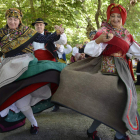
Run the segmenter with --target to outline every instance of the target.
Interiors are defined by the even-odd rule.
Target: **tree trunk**
[[[33,13],[35,15],[33,19],[34,21],[36,18],[36,14],[33,4],[33,0],[30,0],[31,13]]]
[[[110,0],[110,4],[113,3],[115,3],[115,0]]]
[[[97,11],[95,15],[95,19],[97,27],[98,29],[100,26],[99,21],[98,17],[99,18],[101,6],[101,0],[98,0],[98,7]]]

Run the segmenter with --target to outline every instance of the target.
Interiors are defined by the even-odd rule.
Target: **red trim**
[[[47,82],[41,82],[43,83],[38,83],[30,85],[22,89],[14,94],[5,101],[0,107],[0,111],[1,111],[9,106],[18,100],[27,95],[31,93],[41,87],[49,83]],[[51,89],[53,95],[58,87],[58,85],[54,83],[51,83]]]
[[[135,79],[133,71],[132,60],[130,59],[128,60],[128,64],[130,71],[130,72],[134,81],[135,81]]]
[[[26,117],[25,119],[17,123],[15,121],[15,124],[11,126],[7,126],[0,124],[0,128],[2,129],[2,132],[8,132],[18,128],[26,124],[25,123]]]
[[[136,121],[137,127],[134,127],[130,120],[129,114],[132,102],[132,91],[130,89],[130,97],[129,108],[127,112],[127,117],[130,127],[134,130],[139,130],[139,126],[138,121],[137,115],[135,119],[137,120]]]

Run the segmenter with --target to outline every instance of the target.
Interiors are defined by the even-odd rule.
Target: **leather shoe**
[[[32,127],[31,125],[30,132],[33,136],[34,135],[38,134],[39,130],[39,127],[33,125]]]
[[[97,136],[97,131],[92,132],[94,133],[89,133],[87,129],[87,134],[89,138],[92,138],[92,140],[101,140],[101,138]]]

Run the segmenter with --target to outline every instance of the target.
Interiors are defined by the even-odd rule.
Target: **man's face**
[[[39,33],[43,33],[45,26],[45,24],[43,23],[36,23],[35,26],[35,30]]]

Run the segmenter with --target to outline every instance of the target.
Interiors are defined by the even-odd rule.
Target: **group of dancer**
[[[125,23],[127,16],[126,10],[122,5],[111,3],[107,9],[107,22],[103,22],[101,26],[96,33],[93,39],[84,46],[84,51],[81,55],[85,54],[89,57],[67,65],[65,63],[57,62],[58,57],[57,52],[60,48],[59,44],[64,46],[67,42],[67,38],[62,27],[56,25],[54,34],[47,31],[39,32],[39,27],[48,24],[39,18],[33,25],[38,28],[38,32],[35,30],[26,26],[22,22],[22,15],[21,11],[15,8],[11,8],[7,10],[5,15],[7,22],[6,26],[0,29],[0,46],[3,60],[1,61],[0,71],[0,131],[5,132],[10,131],[25,124],[25,117],[31,122],[30,134],[38,134],[38,125],[33,113],[38,113],[56,104],[58,104],[71,109],[93,119],[95,119],[87,131],[87,135],[93,140],[101,140],[97,133],[97,129],[102,123],[117,131],[114,140],[131,140],[126,134],[128,130],[135,135],[140,134],[140,118],[137,109],[137,95],[134,83],[128,64],[128,58],[133,56],[138,59],[140,59],[140,47],[133,38],[133,36],[123,26]],[[63,52],[60,58],[63,58]]]

